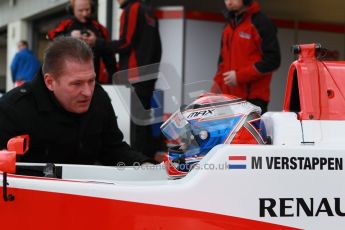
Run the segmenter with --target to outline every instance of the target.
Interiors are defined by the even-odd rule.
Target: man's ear
[[[50,91],[54,91],[54,86],[55,80],[52,75],[53,74],[47,73],[44,76],[44,81],[46,86]]]

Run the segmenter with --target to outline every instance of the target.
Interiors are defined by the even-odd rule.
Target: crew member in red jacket
[[[90,37],[91,33],[97,37],[109,41],[110,37],[108,30],[104,26],[99,23],[97,19],[93,18],[92,16],[95,10],[94,3],[90,0],[70,0],[67,10],[71,17],[67,19],[61,21],[59,25],[54,29],[50,30],[47,35],[48,39],[52,40],[59,36],[70,36],[81,39],[88,43],[92,49],[94,53],[94,63],[97,81],[101,83],[111,83],[113,74],[116,72],[116,62],[115,57],[113,53],[107,50],[103,50],[98,46],[90,41]],[[107,75],[102,72],[103,66],[100,65],[103,63],[107,71]]]
[[[244,99],[260,107],[263,113],[267,111],[267,107],[270,99],[270,84],[273,71],[277,69],[280,65],[280,50],[277,35],[277,29],[270,19],[261,12],[258,2],[251,0],[224,0],[226,8],[225,14],[227,22],[222,34],[221,49],[219,59],[218,70],[214,78],[214,83],[210,91],[217,93],[222,93],[234,95]]]

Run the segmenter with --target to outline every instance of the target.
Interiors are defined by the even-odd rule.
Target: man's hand
[[[154,158],[154,160],[158,162],[159,163],[161,163],[164,159],[164,155],[168,153],[164,152],[156,152]]]
[[[83,34],[81,35],[81,39],[85,41],[90,47],[93,47],[95,45],[97,37],[96,37],[95,33],[90,30],[87,30],[88,33],[87,34]]]
[[[233,86],[237,86],[237,81],[236,72],[233,70],[223,73],[224,78],[224,82],[226,85]]]

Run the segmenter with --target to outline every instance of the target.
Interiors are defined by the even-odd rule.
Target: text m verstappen
[[[343,158],[331,157],[269,157],[253,156],[251,160],[251,169],[262,169],[283,170],[343,170]]]

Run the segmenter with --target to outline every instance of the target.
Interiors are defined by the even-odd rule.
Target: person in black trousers
[[[162,156],[158,152],[165,149],[162,136],[155,138],[152,131],[151,102],[159,69],[159,65],[162,55],[162,48],[158,22],[157,18],[155,17],[153,9],[139,0],[117,0],[123,10],[120,22],[120,39],[109,42],[91,35],[95,44],[101,47],[105,50],[111,50],[115,53],[119,53],[119,71],[118,76],[123,80],[130,84],[131,88],[131,133],[130,131],[131,146],[135,149],[155,159],[159,162],[162,161]]]

